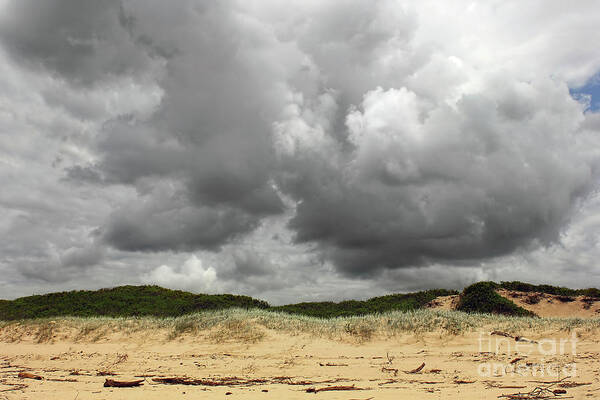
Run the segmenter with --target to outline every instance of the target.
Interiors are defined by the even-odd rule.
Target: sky
[[[478,280],[517,280],[575,287],[600,286],[600,199],[598,195],[600,165],[600,5],[594,0],[567,3],[563,0],[503,1],[297,0],[180,0],[1,0],[0,13],[0,299],[57,291],[148,284],[195,292],[247,294],[277,304],[304,301],[354,299],[439,287],[459,289]]]

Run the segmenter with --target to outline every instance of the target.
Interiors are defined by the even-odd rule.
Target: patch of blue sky
[[[576,88],[570,88],[570,93],[576,100],[586,104],[586,112],[596,112],[600,110],[600,70],[588,80],[583,86]]]

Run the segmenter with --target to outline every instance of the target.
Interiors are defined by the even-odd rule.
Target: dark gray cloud
[[[221,244],[250,231],[255,227],[256,219],[237,209],[223,205],[212,207],[196,207],[188,204],[185,196],[178,192],[170,192],[168,184],[162,185],[156,182],[152,182],[152,192],[140,198],[140,204],[134,203],[119,209],[112,214],[101,231],[102,238],[109,244],[121,250],[134,251],[155,251],[168,250],[185,251],[200,249],[208,249],[217,250]]]
[[[292,154],[284,147],[284,158],[291,154],[290,171],[282,186],[300,201],[290,225],[297,233],[298,242],[313,241],[319,243],[325,253],[345,271],[358,274],[372,273],[378,269],[411,266],[437,261],[454,261],[494,257],[534,243],[546,244],[556,241],[575,201],[590,192],[595,186],[597,158],[580,157],[584,149],[577,143],[580,108],[567,95],[566,87],[550,82],[535,84],[517,83],[512,89],[507,81],[504,89],[462,96],[454,109],[419,104],[417,96],[405,89],[375,90],[366,94],[361,107],[348,113],[347,124],[354,149],[331,158],[331,150],[323,155],[324,159],[315,171],[314,159],[304,160],[301,149]],[[298,132],[282,130],[281,135],[296,135]],[[530,112],[523,103],[538,105]],[[514,103],[522,114],[513,115]]]
[[[429,287],[441,279],[457,287],[473,280],[522,273],[523,259],[559,279],[569,262],[592,274],[594,215],[599,163],[599,117],[569,95],[569,87],[579,87],[600,69],[600,53],[589,44],[600,39],[593,1],[567,8],[558,1],[547,7],[507,3],[496,7],[459,1],[444,6],[428,1],[415,2],[346,0],[327,4],[318,1],[262,2],[184,0],[173,4],[158,0],[45,1],[7,0],[1,6],[0,32],[0,108],[0,210],[0,267],[8,284],[31,288],[34,282],[81,284],[98,272],[115,276],[114,282],[152,282],[179,288],[265,294],[279,303],[288,296],[343,299],[345,286],[371,293]],[[559,252],[561,262],[547,261]]]
[[[137,47],[129,35],[131,21],[124,13],[121,2],[117,0],[84,1],[70,0],[49,0],[42,3],[35,1],[9,2],[2,16],[0,26],[0,36],[5,48],[20,61],[33,68],[43,68],[71,81],[83,84],[90,84],[110,78],[116,75],[135,75],[144,70],[151,61],[148,54]]]

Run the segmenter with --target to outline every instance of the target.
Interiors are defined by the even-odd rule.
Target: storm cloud
[[[181,1],[171,5],[159,0],[46,1],[10,0],[1,5],[0,44],[6,82],[1,85],[2,182],[8,182],[12,195],[0,194],[0,209],[5,222],[2,266],[14,280],[57,282],[64,277],[84,277],[93,270],[120,271],[131,268],[121,281],[150,282],[205,291],[227,290],[255,294],[271,291],[274,298],[282,298],[278,291],[320,284],[323,298],[356,281],[371,293],[402,288],[432,287],[424,275],[443,277],[456,286],[493,275],[502,261],[519,256],[543,270],[543,254],[564,245],[566,237],[585,238],[579,226],[593,213],[600,162],[600,125],[583,87],[600,69],[600,52],[590,44],[600,41],[600,9],[591,1],[568,7],[559,1],[487,5],[459,1],[447,4],[390,0],[362,1]],[[324,281],[311,278],[317,271],[329,277]],[[570,261],[551,267],[556,272]]]

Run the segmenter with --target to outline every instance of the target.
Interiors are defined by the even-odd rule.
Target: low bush
[[[464,289],[463,293],[461,294],[459,303],[457,309],[461,311],[469,312],[499,314],[517,316],[534,316],[535,314],[517,305],[510,300],[503,297],[495,291],[501,286],[494,282],[479,282]]]

